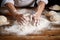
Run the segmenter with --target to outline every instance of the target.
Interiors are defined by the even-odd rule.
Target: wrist
[[[13,13],[16,14],[18,13],[17,10],[14,10]]]
[[[17,10],[13,10],[13,12],[17,12]]]
[[[17,10],[14,10],[13,13],[17,13]]]
[[[42,13],[38,12],[34,15],[40,16],[41,14]]]

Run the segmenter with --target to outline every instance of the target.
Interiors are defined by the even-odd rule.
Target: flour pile
[[[40,22],[38,22],[37,26],[33,25],[32,24],[31,19],[31,15],[30,14],[26,15],[25,14],[25,19],[28,21],[22,25],[19,25],[16,20],[14,23],[15,24],[8,28],[7,27],[4,29],[6,32],[7,33],[16,33],[18,35],[24,35],[31,34],[38,33],[38,31],[45,30],[43,29],[48,28],[50,23],[46,18],[42,17],[40,18]],[[30,15],[30,16],[29,17],[29,15]],[[29,22],[29,20],[30,20],[30,21]]]

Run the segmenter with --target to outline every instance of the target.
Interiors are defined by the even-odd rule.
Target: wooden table
[[[43,33],[41,34],[34,34],[23,36],[11,35],[1,35],[0,33],[0,40],[60,40],[60,26],[53,27],[56,29],[53,30],[51,29],[43,31]]]

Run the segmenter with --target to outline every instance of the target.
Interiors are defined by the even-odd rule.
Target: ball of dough
[[[58,15],[57,12],[53,11],[50,11],[48,14],[51,16]]]
[[[48,9],[56,10],[60,10],[60,6],[59,5],[55,5],[51,7]]]
[[[50,18],[50,20],[53,21],[60,21],[60,16],[57,12],[53,11],[51,11],[49,12]]]
[[[0,18],[0,25],[3,24],[5,24],[7,22],[7,18],[6,17],[1,15]]]

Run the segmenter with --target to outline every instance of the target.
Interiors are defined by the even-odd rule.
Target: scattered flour
[[[42,17],[40,18],[40,22],[38,22],[37,26],[33,25],[32,24],[30,15],[29,17],[30,13],[29,15],[25,14],[25,19],[28,21],[22,25],[20,25],[16,22],[18,21],[15,21],[14,25],[13,25],[10,27],[8,28],[7,26],[4,30],[7,32],[5,33],[16,33],[18,35],[25,35],[29,34],[38,33],[38,31],[45,30],[43,29],[48,28],[50,23],[46,18]],[[29,20],[30,20],[30,21],[29,22]]]
[[[36,31],[44,30],[44,29],[49,27],[50,22],[44,18],[39,18],[41,19],[37,26],[35,26],[30,23],[26,22],[25,25],[20,25],[16,22],[15,21],[14,25],[8,28],[3,29],[6,30],[8,34],[9,33],[15,33],[19,35],[25,35],[30,34],[38,32]]]

